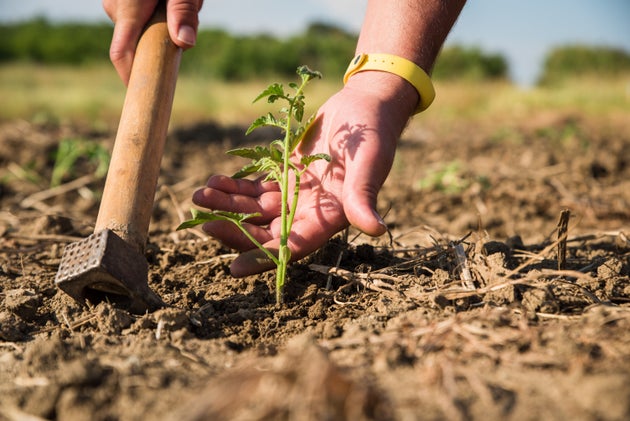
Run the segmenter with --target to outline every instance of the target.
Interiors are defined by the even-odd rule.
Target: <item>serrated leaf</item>
[[[279,172],[280,166],[282,162],[281,155],[279,159],[275,159],[270,156],[266,157],[263,157],[248,164],[244,166],[238,171],[232,175],[232,178],[242,178],[246,177],[255,173],[274,173],[274,179]]]
[[[331,160],[331,156],[327,154],[323,153],[319,153],[317,154],[309,155],[305,155],[301,157],[301,164],[302,164],[306,167],[307,167],[313,162],[319,160],[324,160],[328,162],[332,161]]]
[[[246,131],[246,135],[248,135],[255,129],[262,126],[273,126],[281,128],[286,127],[282,123],[282,121],[278,121],[272,113],[269,113],[260,117],[255,120]]]
[[[221,220],[241,223],[251,218],[261,216],[261,213],[239,213],[224,211],[217,211],[205,212],[193,208],[191,209],[192,219],[183,222],[176,228],[179,230],[190,228],[212,221]]]
[[[294,107],[294,117],[297,121],[301,123],[303,119],[304,113],[304,105],[303,101],[296,101],[296,103]]]
[[[278,161],[275,160],[270,157],[266,157],[258,161],[258,163],[260,168],[260,172],[278,172],[280,169],[280,165],[282,162],[282,160]]]
[[[290,152],[293,152],[295,149],[303,139],[305,135],[309,130],[312,125],[315,118],[315,114],[311,114],[306,122],[298,128],[295,132],[290,145]]]
[[[268,157],[272,155],[271,149],[261,146],[256,146],[252,148],[238,148],[226,151],[226,153],[230,155],[243,157],[249,159],[256,160],[260,159],[264,157]]]
[[[266,116],[261,116],[254,120],[247,130],[245,134],[248,135],[255,129],[259,127],[264,126],[266,121]]]
[[[283,162],[283,156],[282,151],[284,148],[284,144],[282,140],[276,140],[271,143],[270,149],[271,151],[271,156],[270,156],[274,161],[279,163]]]
[[[232,178],[238,178],[236,179],[244,178],[250,175],[261,171],[260,161],[257,160],[253,162],[245,165],[242,168],[232,175]]]
[[[254,103],[258,101],[263,98],[267,97],[269,103],[273,103],[280,98],[286,98],[282,84],[277,83],[273,83],[260,93],[253,101]]]
[[[274,140],[271,144],[271,148],[277,150],[280,154],[281,157],[282,155],[282,151],[285,149],[284,140],[278,139],[276,140]]]

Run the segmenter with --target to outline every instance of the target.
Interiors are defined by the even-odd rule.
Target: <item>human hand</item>
[[[380,72],[363,72],[353,76],[342,90],[324,104],[292,160],[297,163],[303,154],[327,153],[332,159],[330,163],[323,160],[315,161],[302,176],[296,213],[288,243],[294,261],[306,256],[320,247],[332,236],[350,224],[369,235],[378,236],[386,232],[386,227],[375,208],[378,193],[391,169],[397,141],[417,103],[418,97],[415,89],[396,76]],[[261,216],[250,220],[245,225],[248,231],[268,249],[277,252],[279,247],[280,215],[280,192],[276,183],[262,181],[264,177],[255,180],[237,179],[219,175],[210,178],[206,186],[193,194],[193,203],[206,208],[244,213],[260,212]],[[235,259],[230,268],[233,276],[242,277],[271,269],[276,266],[233,224],[227,221],[212,221],[202,225],[205,231],[228,246],[244,252]]]
[[[110,58],[124,84],[128,83],[137,44],[143,29],[157,6],[158,0],[103,0],[103,8],[115,25],[110,48]],[[167,0],[167,25],[171,38],[176,45],[184,49],[194,46],[196,41],[198,25],[198,15],[204,0]]]

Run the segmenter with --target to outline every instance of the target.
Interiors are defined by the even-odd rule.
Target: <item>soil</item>
[[[589,117],[582,114],[540,113],[523,122],[413,123],[404,134],[392,173],[378,199],[391,233],[375,240],[351,229],[335,237],[317,253],[291,266],[283,306],[274,305],[273,272],[241,279],[232,279],[227,268],[235,253],[197,230],[174,231],[189,207],[191,194],[211,172],[229,174],[244,162],[224,156],[225,148],[244,143],[243,128],[204,123],[170,130],[145,256],[149,264],[149,285],[169,306],[146,315],[134,315],[106,301],[83,307],[53,285],[64,246],[92,234],[103,180],[94,175],[95,164],[83,157],[64,178],[60,188],[47,185],[54,165],[54,152],[62,139],[83,139],[110,148],[114,134],[74,126],[36,125],[20,120],[0,125],[0,420],[489,420],[621,420],[630,418],[630,125],[626,118]],[[568,236],[557,235],[562,211],[569,210]]]

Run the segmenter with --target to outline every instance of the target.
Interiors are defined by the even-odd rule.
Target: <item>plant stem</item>
[[[287,118],[287,124],[284,141],[284,157],[281,185],[281,223],[280,244],[276,277],[276,303],[281,304],[283,300],[283,289],[286,277],[286,269],[290,254],[288,247],[288,239],[290,230],[288,210],[288,191],[289,161],[290,153],[289,148],[292,133],[290,128],[292,103],[289,109],[289,114]]]
[[[252,236],[242,224],[242,223],[232,220],[232,222],[236,224],[239,229],[245,234],[252,243],[266,254],[269,259],[273,261],[276,266],[280,266],[280,262],[278,258]]]
[[[280,187],[281,191],[281,221],[280,244],[276,277],[276,303],[281,304],[283,300],[283,290],[286,278],[287,265],[290,260],[291,254],[288,245],[288,241],[291,227],[297,203],[297,195],[299,191],[299,178],[296,171],[296,183],[294,195],[290,210],[288,199],[290,162],[291,152],[291,147],[294,135],[291,128],[292,119],[294,113],[295,99],[300,97],[307,81],[303,80],[290,103],[287,115],[284,140],[282,178]]]

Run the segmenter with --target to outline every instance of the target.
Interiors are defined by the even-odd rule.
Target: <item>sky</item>
[[[630,0],[469,0],[447,40],[447,45],[455,44],[478,47],[489,53],[499,53],[506,57],[510,66],[512,79],[521,86],[529,86],[535,83],[546,53],[555,46],[579,43],[591,45],[603,45],[621,48],[630,52]],[[337,25],[354,32],[359,32],[366,5],[366,0],[205,0],[200,16],[201,26],[206,27],[220,27],[236,34],[253,34],[263,32],[278,36],[287,36],[301,32],[310,22],[321,21]],[[104,21],[108,19],[101,7],[101,0],[0,0],[0,22],[13,22],[42,16],[54,21]]]

